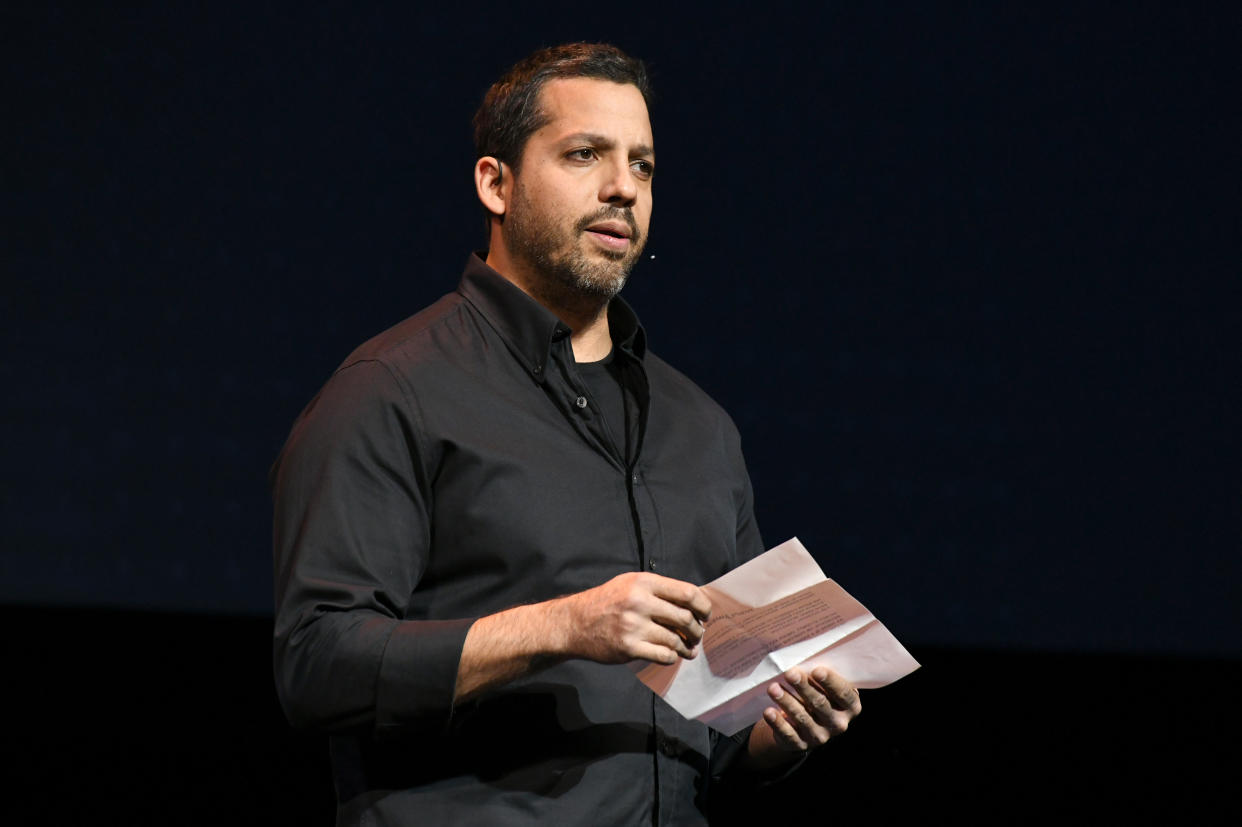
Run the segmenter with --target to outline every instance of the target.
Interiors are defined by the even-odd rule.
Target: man
[[[329,731],[341,823],[703,824],[711,786],[725,775],[769,777],[844,729],[860,708],[856,689],[828,670],[792,671],[770,687],[772,706],[753,728],[730,740],[682,717],[636,680],[626,663],[694,658],[712,609],[699,585],[763,551],[736,429],[725,413],[689,381],[647,350],[645,333],[618,293],[643,247],[650,221],[655,162],[644,67],[612,46],[578,44],[537,51],[491,87],[476,118],[475,190],[489,217],[486,261],[471,256],[457,291],[354,351],[302,414],[274,468],[276,592],[275,665],[279,696],[292,723]]]

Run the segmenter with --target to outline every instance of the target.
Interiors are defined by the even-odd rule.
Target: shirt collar
[[[550,311],[485,263],[480,253],[472,253],[468,259],[457,291],[477,308],[498,332],[532,375],[542,381],[554,344],[570,335],[570,329]],[[632,308],[621,297],[616,297],[609,304],[609,327],[614,346],[641,359],[647,349],[645,332]]]
[[[640,359],[644,358],[646,351],[646,333],[632,307],[621,296],[615,296],[608,307],[610,334],[615,347]]]

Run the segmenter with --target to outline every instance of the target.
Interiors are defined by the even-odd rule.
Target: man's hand
[[[566,650],[569,656],[605,663],[622,663],[636,658],[663,664],[672,664],[679,658],[695,658],[712,606],[702,590],[689,583],[649,573],[634,572],[619,575],[599,586],[561,599],[566,623]]]
[[[764,710],[762,719],[752,730],[748,749],[750,765],[757,769],[773,768],[825,743],[833,737],[846,731],[851,720],[862,711],[858,690],[849,682],[831,670],[818,665],[809,674],[795,667],[783,674],[785,684],[774,682],[768,688],[768,693],[775,705]]]
[[[619,575],[600,586],[558,599],[515,607],[477,620],[467,634],[459,661],[454,701],[460,703],[539,668],[571,657],[606,663],[621,663],[638,658],[669,665],[679,658],[695,658],[712,606],[701,589],[689,583],[649,573],[634,572]]]

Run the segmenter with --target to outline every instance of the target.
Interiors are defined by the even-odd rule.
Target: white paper
[[[914,671],[919,665],[890,632],[861,604],[826,576],[796,537],[776,547],[703,587],[714,607],[697,657],[667,666],[650,663],[638,671],[638,678],[687,718],[697,719],[730,736],[758,720],[764,708],[771,705],[766,686],[795,665],[807,670],[823,664],[862,689],[886,685]]]

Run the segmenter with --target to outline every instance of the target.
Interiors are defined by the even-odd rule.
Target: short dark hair
[[[647,69],[642,61],[627,55],[617,47],[607,44],[573,43],[540,49],[516,64],[489,88],[473,120],[477,157],[494,156],[517,170],[526,143],[530,136],[548,122],[549,117],[539,104],[539,95],[546,82],[551,79],[581,77],[605,80],[637,87],[649,108],[651,93]]]

